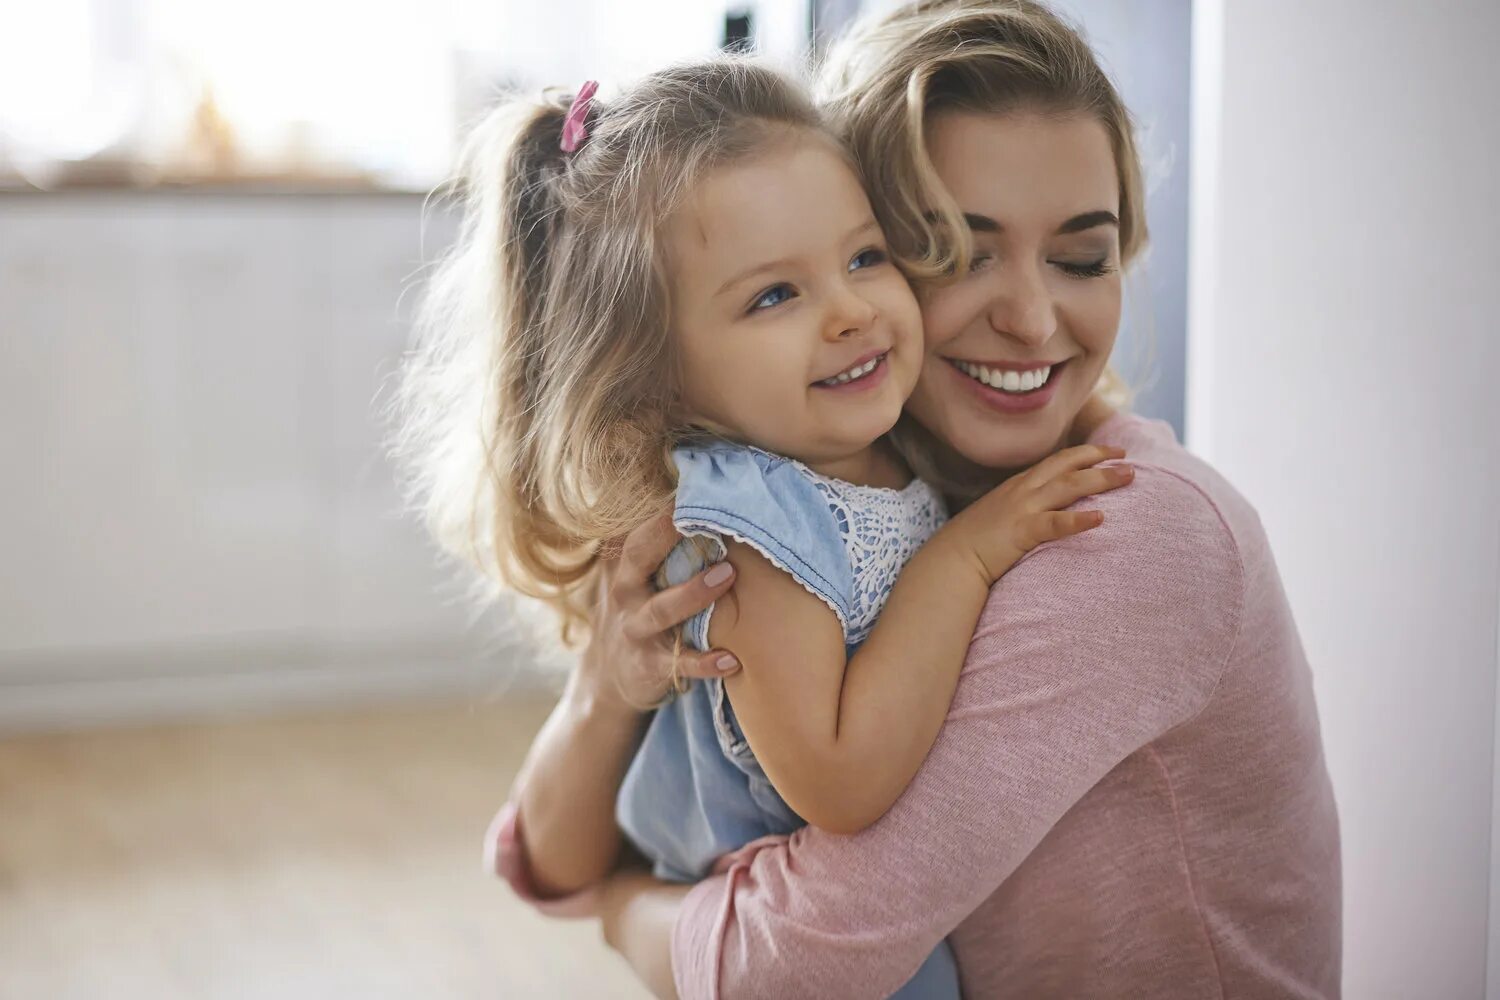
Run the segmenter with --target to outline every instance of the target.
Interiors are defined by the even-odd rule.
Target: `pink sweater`
[[[807,827],[784,842],[752,844],[687,895],[674,932],[672,965],[682,997],[882,997],[900,987],[943,936],[952,935],[966,997],[1254,998],[1337,997],[1341,989],[1341,879],[1338,819],[1322,750],[1311,677],[1263,530],[1252,508],[1216,472],[1178,446],[1168,425],[1121,413],[1099,428],[1092,440],[1122,446],[1139,472],[1132,486],[1084,502],[1105,512],[1105,524],[1092,532],[1035,550],[996,585],[976,631],[946,724],[918,775],[889,813],[862,834],[844,838]]]

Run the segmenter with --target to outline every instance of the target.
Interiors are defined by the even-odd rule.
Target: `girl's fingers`
[[[1099,511],[1048,511],[1033,515],[1028,525],[1032,548],[1045,542],[1057,540],[1091,530],[1102,523],[1104,517]]]
[[[1094,445],[1083,445],[1062,450],[1044,459],[1023,475],[1034,483],[1044,483],[1070,472],[1090,467],[1104,461],[1125,458],[1125,450],[1114,446]]]
[[[621,553],[619,580],[630,585],[641,585],[650,580],[677,543],[679,536],[669,513],[644,523],[633,530],[626,536]]]
[[[740,668],[739,660],[732,654],[723,650],[715,650],[704,653],[695,653],[678,654],[678,673],[684,676],[702,679],[727,676]]]
[[[727,560],[712,566],[684,583],[668,588],[652,595],[633,611],[627,613],[624,628],[626,636],[637,641],[648,639],[674,628],[709,606],[732,587],[735,575],[733,567]]]
[[[1124,465],[1090,468],[1069,473],[1037,487],[1033,497],[1038,507],[1057,511],[1070,506],[1085,497],[1117,489],[1133,481],[1135,471],[1133,466]]]

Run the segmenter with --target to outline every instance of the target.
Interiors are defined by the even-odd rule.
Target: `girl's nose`
[[[868,300],[847,289],[842,289],[838,294],[831,306],[824,328],[825,341],[837,341],[868,331],[879,313]]]

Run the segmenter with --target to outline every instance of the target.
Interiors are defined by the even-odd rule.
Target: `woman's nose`
[[[1057,330],[1057,319],[1053,299],[1042,275],[1033,268],[1025,269],[1017,268],[1006,275],[1006,284],[997,293],[991,303],[988,320],[995,332],[1018,340],[1030,346],[1038,346],[1046,342]]]

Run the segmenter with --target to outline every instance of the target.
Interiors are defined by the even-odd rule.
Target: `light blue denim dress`
[[[821,476],[799,462],[742,445],[717,440],[673,451],[679,477],[674,520],[685,539],[674,549],[657,577],[660,585],[681,583],[725,554],[725,536],[751,546],[829,606],[842,626],[850,656],[868,635],[903,565],[947,518],[942,498],[927,484],[917,479],[901,490],[861,486]],[[806,824],[777,794],[741,731],[722,680],[699,680],[684,694],[656,711],[624,780],[617,803],[618,824],[638,849],[654,862],[656,876],[675,881],[696,881],[707,875],[716,859],[764,835],[791,833]],[[902,1000],[953,1000],[959,996],[957,969],[945,940],[897,995]],[[707,651],[712,607],[683,624],[684,643]]]

